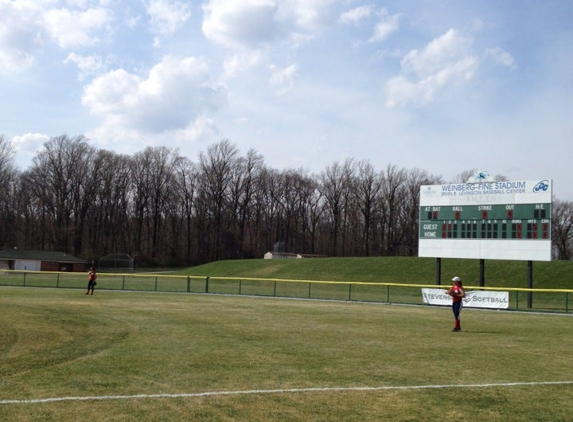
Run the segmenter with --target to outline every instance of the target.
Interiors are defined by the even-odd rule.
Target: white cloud
[[[408,103],[424,104],[433,101],[435,94],[449,84],[471,79],[478,65],[478,60],[470,54],[471,40],[462,36],[456,31],[452,29],[445,34],[431,41],[422,51],[414,50],[410,51],[401,61],[402,74],[392,78],[386,83],[386,91],[387,97],[386,106],[393,107],[404,105]]]
[[[507,67],[511,69],[516,69],[517,67],[516,61],[512,55],[504,50],[500,47],[494,47],[496,48],[486,49],[486,57],[490,59],[494,62],[500,65]]]
[[[100,126],[92,130],[86,131],[86,137],[96,144],[101,148],[110,149],[123,154],[132,154],[143,149],[148,146],[163,146],[168,145],[172,148],[178,148],[182,155],[190,157],[196,155],[196,147],[194,144],[199,141],[209,142],[215,139],[220,138],[216,124],[214,120],[205,116],[199,116],[180,129],[176,129],[163,132],[151,133],[142,133],[138,128],[109,125]]]
[[[270,85],[276,90],[277,95],[283,95],[287,93],[294,85],[295,78],[296,76],[297,66],[293,64],[285,68],[281,68],[272,64],[271,69]]]
[[[390,15],[385,8],[380,8],[379,10],[375,10],[372,6],[359,6],[340,15],[338,22],[345,24],[353,24],[357,25],[373,17],[379,17],[372,31],[372,35],[368,39],[369,44],[386,40],[391,34],[399,30],[400,24],[401,14]]]
[[[261,60],[261,53],[257,50],[252,51],[241,51],[240,53],[234,54],[230,57],[224,61],[223,65],[224,69],[223,79],[226,80],[232,78],[242,71],[253,67],[257,65]]]
[[[66,49],[79,46],[87,46],[95,44],[101,41],[101,37],[100,30],[105,29],[110,22],[114,19],[113,13],[108,9],[101,7],[95,7],[83,11],[66,9],[66,8],[48,10],[45,14],[46,25],[49,32],[58,42],[62,49]]]
[[[177,143],[184,146],[189,141],[194,141],[202,139],[215,139],[218,135],[218,130],[214,119],[204,116],[199,116],[191,122],[184,128],[174,131],[172,135]]]
[[[73,7],[79,7],[83,9],[50,8],[58,2],[37,2],[26,0],[18,0],[10,1],[0,0],[0,69],[14,71],[28,67],[34,64],[36,54],[48,45],[48,41],[52,38],[56,40],[60,48],[65,49],[92,45],[101,41],[102,37],[109,30],[108,26],[114,18],[112,12],[103,6],[106,2],[101,2],[93,7],[88,8],[88,1],[68,1],[67,4]]]
[[[322,27],[330,24],[336,21],[338,14],[335,7],[340,0],[284,0],[280,2],[286,13],[291,13],[294,17],[294,21],[299,30],[309,31],[312,34]]]
[[[78,79],[81,81],[90,76],[98,74],[106,70],[108,60],[103,59],[100,55],[94,55],[84,56],[71,52],[64,61],[64,64],[73,63],[78,67],[79,71]]]
[[[412,72],[420,76],[430,75],[438,71],[448,64],[458,60],[466,54],[471,44],[471,40],[460,35],[458,31],[450,29],[443,35],[431,41],[422,51],[414,50],[410,51],[402,60],[402,68],[406,71]]]
[[[137,26],[141,18],[141,16],[128,16],[125,18],[125,22],[128,28],[133,29]]]
[[[35,62],[34,53],[42,47],[45,35],[45,31],[42,25],[41,11],[37,4],[31,2],[13,1],[8,2],[0,0],[0,70],[15,71],[31,66]]]
[[[150,21],[153,32],[164,36],[172,34],[182,27],[191,16],[191,12],[187,3],[179,1],[161,0],[150,0],[147,4],[147,12],[150,17]]]
[[[202,28],[204,35],[210,40],[216,43],[230,48],[251,49],[265,48],[274,43],[286,41],[296,45],[305,40],[312,39],[319,30],[325,26],[335,22],[337,18],[336,6],[337,0],[210,0],[203,4],[204,18]]]
[[[388,38],[390,34],[397,31],[399,29],[399,25],[400,15],[398,14],[393,15],[389,15],[385,9],[381,9],[379,13],[381,17],[379,21],[374,28],[373,35],[369,38],[368,42],[377,42],[382,41]]]
[[[211,0],[203,5],[204,17],[202,28],[205,35],[208,39],[225,46],[235,48],[241,47],[256,48],[283,36],[285,29],[285,23],[280,21],[279,8],[276,2],[269,0],[243,0],[239,2],[234,0]]]
[[[91,84],[85,87],[81,103],[93,114],[104,118],[104,126],[121,130],[139,130],[143,133],[159,133],[184,130],[190,127],[196,127],[200,121],[226,104],[226,89],[209,81],[208,67],[204,59],[192,57],[180,58],[166,55],[161,62],[152,68],[146,78],[133,74],[121,69],[104,74],[94,79]]]
[[[373,11],[373,6],[360,6],[355,8],[341,14],[339,20],[340,23],[347,24],[355,24],[368,18],[372,15]]]
[[[20,136],[16,136],[12,138],[11,142],[17,157],[18,165],[21,168],[27,167],[32,160],[42,148],[45,142],[49,141],[50,137],[48,135],[37,133],[27,133]]]

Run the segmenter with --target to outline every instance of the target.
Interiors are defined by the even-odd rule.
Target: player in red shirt
[[[455,320],[455,324],[452,330],[453,332],[457,332],[461,331],[460,318],[460,313],[463,306],[462,300],[466,296],[463,287],[462,282],[460,277],[456,276],[452,280],[453,284],[450,289],[447,290],[447,294],[452,297],[452,308]]]
[[[90,294],[90,290],[91,291],[91,295],[93,295],[95,286],[97,283],[97,274],[94,268],[95,267],[91,267],[89,272],[88,275],[88,285],[86,295]]]

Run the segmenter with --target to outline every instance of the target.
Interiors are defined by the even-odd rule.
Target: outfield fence
[[[99,273],[96,290],[108,290],[212,294],[241,295],[327,300],[407,304],[433,306],[423,303],[421,288],[449,287],[423,284],[327,281],[205,276],[194,276],[159,274],[125,274]],[[573,313],[573,305],[569,302],[573,295],[573,290],[564,289],[497,288],[466,285],[466,290],[503,291],[509,293],[508,310],[555,312],[560,313]],[[2,271],[0,275],[0,286],[87,289],[87,273],[23,271]]]

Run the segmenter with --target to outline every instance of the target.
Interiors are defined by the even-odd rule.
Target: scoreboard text
[[[428,206],[420,207],[420,238],[465,239],[541,239],[546,240],[551,239],[551,204],[518,204],[463,206]]]

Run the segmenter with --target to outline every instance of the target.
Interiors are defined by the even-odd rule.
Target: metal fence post
[[[190,293],[191,289],[190,284],[190,278],[191,277],[187,276],[187,293]]]
[[[516,311],[519,310],[519,291],[514,292],[516,293]]]
[[[205,282],[205,293],[209,293],[209,282],[210,278],[211,277],[207,276]]]

